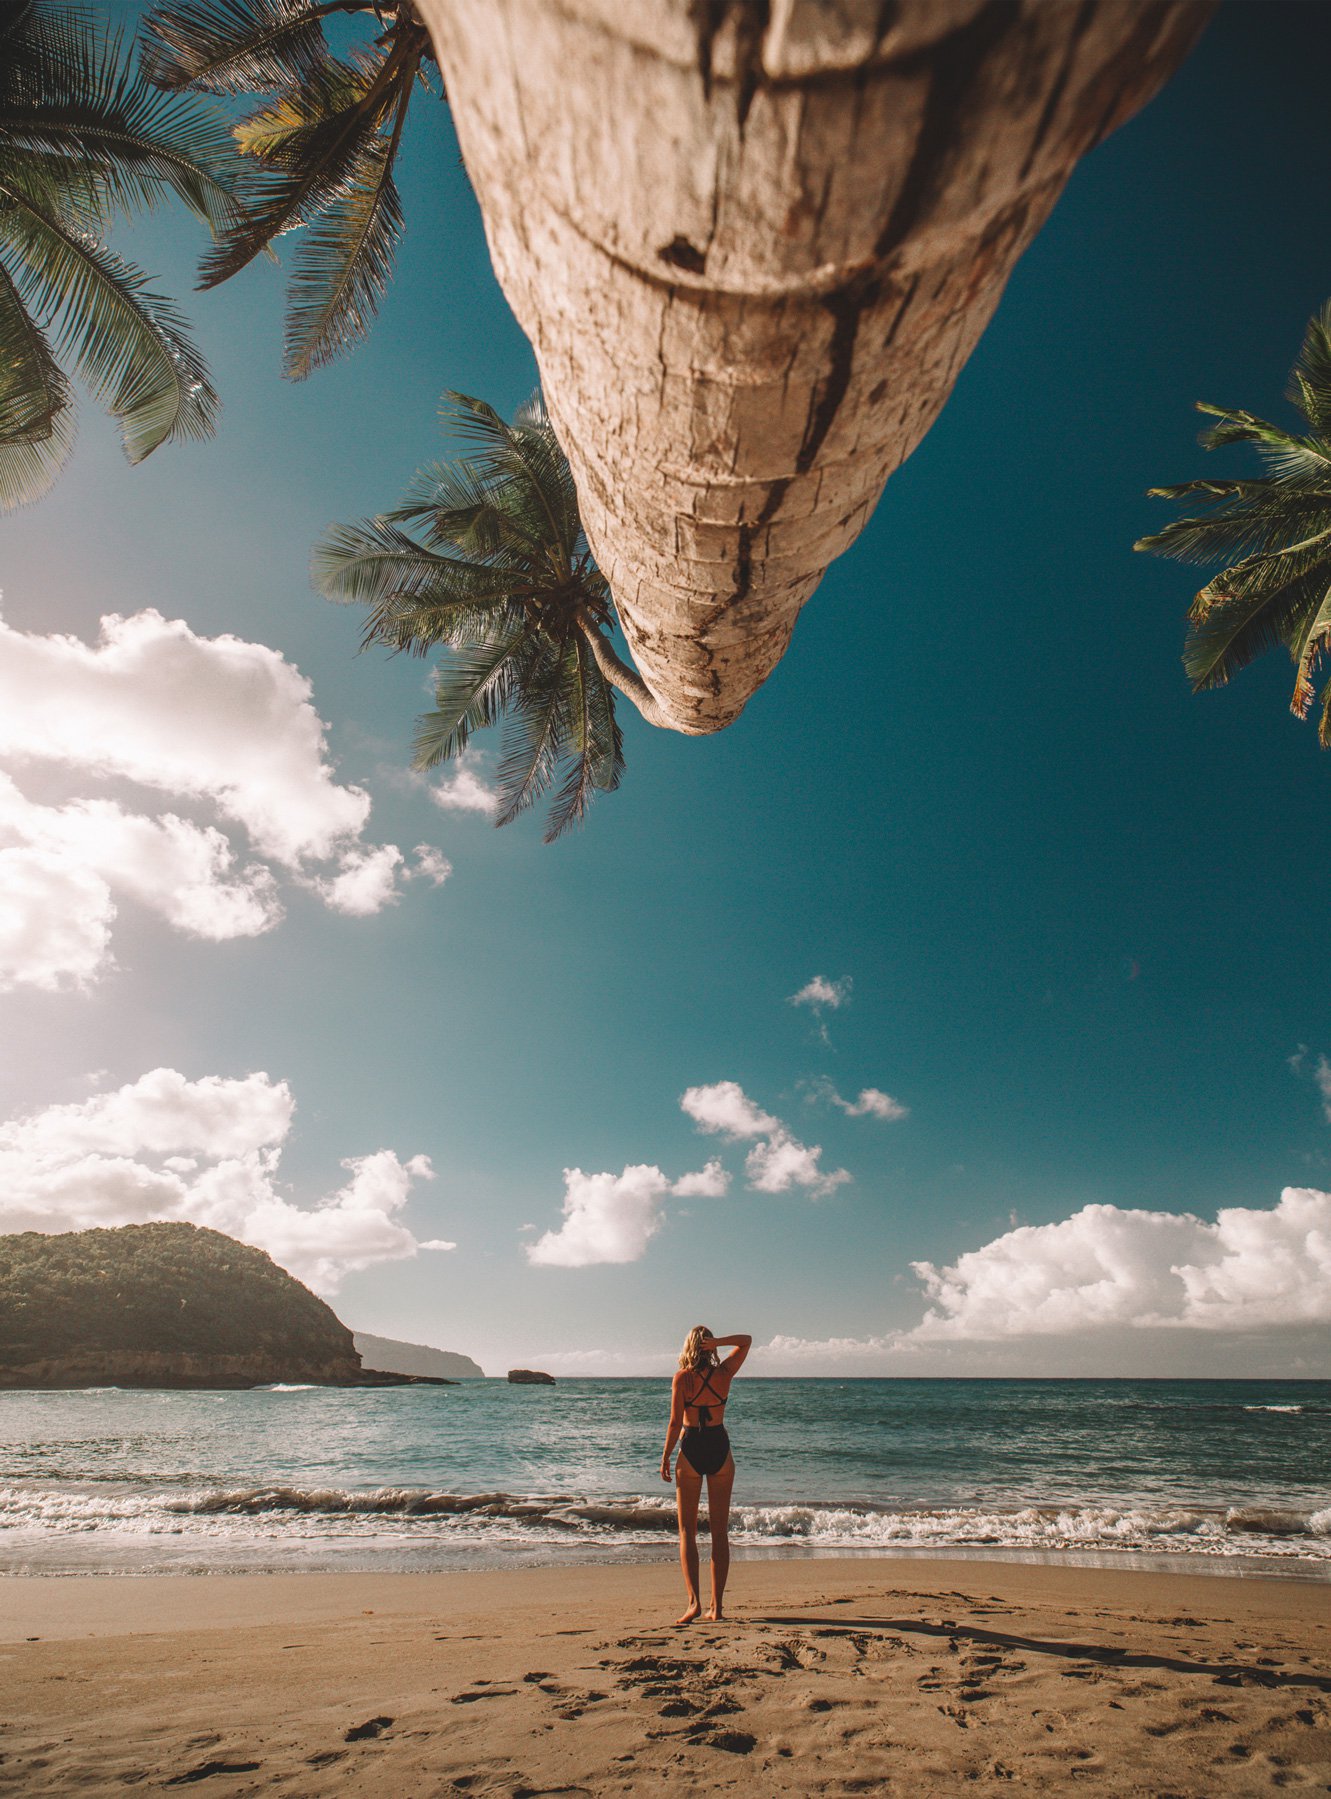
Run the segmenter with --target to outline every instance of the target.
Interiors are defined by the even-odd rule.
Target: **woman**
[[[673,1380],[670,1420],[661,1465],[662,1481],[671,1481],[671,1457],[678,1440],[680,1447],[675,1469],[681,1564],[689,1605],[677,1623],[686,1625],[701,1614],[697,1525],[703,1479],[707,1479],[711,1556],[712,1605],[705,1615],[708,1621],[720,1621],[730,1556],[728,1526],[735,1466],[722,1416],[733,1377],[746,1358],[753,1339],[746,1334],[715,1338],[706,1327],[696,1326],[687,1336]],[[722,1361],[716,1350],[728,1347],[733,1351]]]

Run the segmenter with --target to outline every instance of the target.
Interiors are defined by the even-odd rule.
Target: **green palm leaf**
[[[72,447],[74,415],[70,387],[43,336],[30,317],[8,272],[0,263],[0,507],[9,509],[41,496],[55,480]]]
[[[144,22],[142,65],[146,79],[162,88],[235,96],[315,79],[326,71],[330,60],[321,19],[342,7],[311,4],[309,0],[168,0],[151,8]]]
[[[1325,438],[1331,431],[1331,301],[1310,321],[1291,379],[1290,397],[1300,408],[1313,431]]]
[[[402,224],[401,206],[392,173],[396,142],[377,136],[362,148],[352,186],[324,208],[298,248],[293,270],[286,336],[285,369],[294,378],[303,378],[313,368],[329,362],[368,331],[387,285]]]
[[[413,764],[424,769],[464,752],[474,731],[503,722],[498,824],[510,823],[559,781],[549,816],[547,842],[583,818],[595,794],[617,788],[625,765],[611,681],[631,674],[616,659],[603,632],[612,619],[609,589],[585,546],[570,472],[542,406],[530,402],[510,426],[485,401],[450,393],[444,399],[444,419],[474,448],[472,454],[420,471],[403,503],[393,512],[327,533],[315,556],[315,583],[331,598],[358,601],[369,609],[364,641],[407,652],[444,651],[436,676],[436,707],[418,720]]]
[[[127,454],[136,463],[166,440],[207,435],[214,425],[219,403],[203,361],[187,337],[183,321],[173,304],[147,287],[147,278],[109,249],[37,208],[17,183],[0,183],[0,237],[10,245],[15,283],[27,308],[55,332],[58,352],[72,354],[86,383],[119,421]]]
[[[521,623],[492,642],[460,651],[437,673],[435,709],[419,717],[413,745],[413,767],[425,771],[465,752],[472,731],[496,724],[526,671],[539,628],[533,623]]]
[[[63,464],[72,440],[74,408],[61,357],[71,358],[93,391],[118,418],[130,460],[138,461],[165,440],[202,435],[213,427],[218,403],[205,367],[173,305],[149,286],[148,277],[107,247],[101,237],[113,214],[152,205],[173,194],[217,230],[235,216],[225,171],[230,154],[225,130],[193,104],[154,92],[133,75],[116,38],[100,31],[95,11],[38,0],[18,0],[0,13],[0,505],[10,507],[43,492]]]
[[[1140,540],[1135,547],[1187,561],[1224,564],[1193,596],[1183,664],[1195,691],[1223,685],[1258,656],[1282,644],[1288,648],[1297,668],[1291,706],[1297,716],[1305,716],[1314,697],[1314,677],[1331,638],[1331,308],[1329,304],[1310,322],[1291,380],[1290,394],[1310,426],[1310,433],[1298,436],[1250,412],[1200,403],[1198,409],[1218,421],[1199,440],[1207,450],[1250,443],[1267,467],[1263,480],[1197,480],[1151,491],[1170,501],[1215,501],[1211,512],[1187,516]],[[1324,742],[1328,728],[1324,711],[1321,733]]]

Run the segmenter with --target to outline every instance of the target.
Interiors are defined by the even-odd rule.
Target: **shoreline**
[[[1189,1799],[1331,1783],[1331,1612],[1316,1582],[966,1560],[749,1558],[733,1566],[726,1622],[673,1628],[681,1596],[678,1568],[658,1563],[409,1574],[239,1575],[205,1584],[171,1575],[90,1580],[15,1575],[0,1585],[0,1649],[6,1688],[0,1792],[52,1795],[204,1781],[211,1799],[238,1799],[282,1785],[312,1799],[328,1794],[636,1793],[658,1782],[672,1792],[828,1793],[1058,1790],[1090,1784],[1103,1792],[1179,1795]]]
[[[1331,1561],[1258,1555],[1153,1552],[1131,1548],[1047,1550],[1017,1546],[904,1546],[896,1549],[743,1544],[732,1541],[733,1567],[772,1564],[911,1568],[920,1564],[1072,1570],[1091,1573],[1161,1575],[1245,1583],[1253,1580],[1312,1587],[1331,1586]],[[458,1553],[458,1560],[417,1567],[376,1565],[351,1550],[340,1556],[342,1566],[188,1564],[171,1568],[122,1566],[0,1567],[0,1589],[25,1581],[161,1581],[305,1579],[366,1579],[419,1580],[510,1573],[515,1576],[580,1569],[626,1569],[674,1566],[678,1556],[673,1544],[604,1544],[555,1555],[548,1545]],[[706,1560],[708,1540],[704,1532],[699,1539]]]

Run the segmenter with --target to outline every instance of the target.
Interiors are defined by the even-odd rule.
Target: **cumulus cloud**
[[[824,1099],[850,1117],[873,1117],[886,1121],[898,1121],[909,1116],[909,1108],[886,1093],[875,1088],[862,1088],[856,1101],[846,1101],[829,1080],[814,1084],[813,1097]]]
[[[808,1190],[813,1198],[825,1198],[852,1178],[846,1169],[826,1171],[821,1168],[821,1146],[806,1146],[782,1127],[765,1141],[755,1145],[747,1154],[745,1168],[749,1185],[757,1191],[774,1194],[785,1192],[797,1187]]]
[[[435,804],[444,810],[470,812],[491,816],[499,811],[500,797],[496,789],[487,783],[479,772],[479,759],[474,752],[465,752],[451,763],[449,774],[437,782],[430,784],[428,791]]]
[[[334,1293],[348,1272],[413,1256],[423,1248],[452,1249],[451,1242],[418,1240],[400,1218],[415,1183],[434,1178],[428,1158],[417,1154],[404,1162],[389,1149],[343,1161],[347,1182],[312,1207],[300,1207],[278,1190],[279,1159],[295,1113],[289,1085],[258,1072],[242,1078],[208,1076],[194,1082],[174,1069],[159,1068],[116,1090],[0,1123],[0,1231],[66,1231],[174,1218],[212,1227],[265,1250],[292,1273],[323,1293]]]
[[[1152,1328],[1237,1332],[1331,1323],[1331,1195],[1311,1189],[1286,1188],[1274,1208],[1225,1208],[1212,1224],[1192,1215],[1091,1205],[1057,1223],[1016,1228],[940,1269],[927,1261],[912,1265],[924,1286],[931,1307],[912,1335],[917,1340],[996,1339]]]
[[[731,1176],[718,1159],[712,1158],[703,1169],[683,1175],[673,1183],[671,1190],[676,1197],[722,1197],[727,1193]]]
[[[680,1099],[681,1108],[705,1132],[724,1135],[730,1142],[763,1138],[748,1151],[745,1164],[748,1183],[754,1190],[775,1194],[802,1187],[817,1198],[824,1197],[852,1178],[846,1170],[825,1171],[820,1166],[821,1146],[806,1146],[793,1135],[780,1119],[761,1110],[735,1081],[724,1081],[687,1089]]]
[[[1321,1096],[1324,1116],[1331,1122],[1331,1065],[1325,1055],[1319,1055],[1315,1066],[1314,1077]]]
[[[404,878],[408,880],[419,878],[426,879],[436,887],[444,884],[453,872],[451,863],[438,848],[425,844],[417,844],[412,852],[416,859],[414,866],[406,869]]]
[[[0,784],[0,986],[86,987],[111,965],[112,927],[124,899],[142,904],[182,932],[215,941],[265,932],[282,920],[278,871],[319,893],[335,909],[363,917],[389,904],[405,871],[399,849],[362,842],[371,804],[368,793],[336,781],[308,680],[274,649],[231,636],[207,637],[147,609],[131,618],[107,617],[93,646],[71,636],[24,633],[0,622]],[[18,787],[13,773],[34,768],[82,789],[63,804],[40,803]],[[170,810],[86,791],[110,780],[172,797]],[[211,808],[218,822],[200,823],[179,815],[179,804]],[[442,856],[428,868],[418,848],[418,872],[437,878]],[[248,846],[239,852],[227,830],[240,832]]]
[[[653,1165],[630,1165],[617,1175],[608,1172],[588,1174],[577,1168],[564,1170],[565,1193],[562,1225],[524,1248],[528,1260],[535,1265],[572,1268],[607,1263],[620,1264],[638,1261],[662,1224],[661,1206],[672,1185],[659,1168]]]
[[[395,844],[347,853],[338,873],[333,877],[314,881],[312,885],[332,910],[354,917],[371,916],[398,899],[397,877],[405,858]]]
[[[57,854],[28,847],[0,848],[0,992],[22,983],[46,990],[90,986],[108,962],[115,908],[109,887],[98,875]]]
[[[836,1010],[850,1003],[852,982],[849,976],[832,981],[821,975],[815,975],[804,987],[789,997],[788,1004],[810,1008],[817,1012],[825,1009]]]
[[[705,1132],[723,1135],[733,1141],[761,1136],[781,1129],[780,1121],[757,1107],[734,1080],[687,1088],[680,1100],[681,1109]]]

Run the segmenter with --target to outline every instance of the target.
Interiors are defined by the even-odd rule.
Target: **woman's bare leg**
[[[711,1605],[706,1615],[707,1621],[720,1621],[723,1616],[723,1598],[730,1562],[729,1519],[731,1496],[735,1474],[735,1467],[732,1455],[718,1473],[708,1478],[708,1503],[711,1546]]]
[[[693,1621],[701,1611],[699,1584],[699,1559],[697,1528],[702,1481],[681,1452],[676,1462],[676,1484],[681,1568],[688,1597],[686,1612],[675,1622],[683,1624]]]

